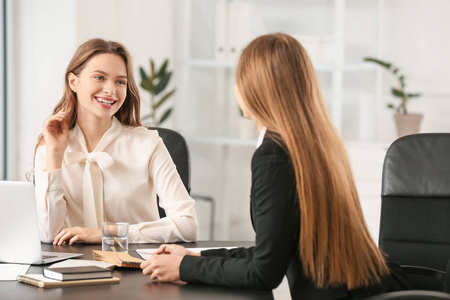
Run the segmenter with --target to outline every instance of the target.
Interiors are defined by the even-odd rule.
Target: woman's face
[[[92,57],[78,76],[71,73],[69,75],[69,83],[71,88],[77,95],[77,114],[79,118],[92,117],[102,119],[110,119],[120,108],[125,100],[127,92],[127,70],[124,60],[119,56],[112,54],[99,54]]]

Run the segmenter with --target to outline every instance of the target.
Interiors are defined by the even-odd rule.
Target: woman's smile
[[[103,107],[108,108],[112,108],[117,102],[117,100],[111,98],[105,97],[96,96],[94,97],[98,104]]]

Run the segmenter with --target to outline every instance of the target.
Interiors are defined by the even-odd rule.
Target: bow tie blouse
[[[76,125],[70,132],[70,142],[65,152],[62,168],[46,172],[46,146],[42,145],[37,149],[35,163],[36,196],[41,238],[42,242],[52,242],[55,236],[64,228],[79,226],[91,228],[101,228],[102,221],[122,221],[130,223],[130,243],[155,243],[185,241],[193,241],[197,239],[198,225],[193,200],[186,191],[168,151],[156,131],[140,127],[130,127],[122,124],[114,117],[112,125],[105,133],[94,151],[88,153],[82,130]],[[160,198],[160,206],[165,209],[167,217],[160,219],[156,199],[156,193]]]

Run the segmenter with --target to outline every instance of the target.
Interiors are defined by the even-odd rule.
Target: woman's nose
[[[116,93],[116,90],[113,82],[106,82],[103,89],[105,91],[103,92],[109,95],[112,95]]]

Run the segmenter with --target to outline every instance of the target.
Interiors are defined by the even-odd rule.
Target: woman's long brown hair
[[[251,113],[270,131],[277,133],[282,138],[277,142],[287,150],[294,167],[300,212],[300,227],[299,254],[305,274],[320,288],[346,286],[349,290],[374,284],[380,282],[381,277],[389,273],[383,256],[370,235],[362,212],[347,153],[341,140],[330,120],[321,92],[318,80],[311,62],[306,52],[297,40],[286,34],[277,33],[261,36],[252,41],[243,51],[236,70],[238,88]]]
[[[92,57],[99,54],[112,54],[117,55],[123,59],[125,63],[127,71],[127,96],[121,108],[115,113],[115,117],[123,124],[131,126],[141,126],[140,115],[140,101],[139,92],[134,79],[131,57],[127,49],[122,44],[97,38],[83,43],[74,54],[65,72],[65,87],[63,95],[60,101],[54,108],[53,115],[58,113],[61,109],[65,108],[66,112],[66,120],[69,130],[75,126],[77,119],[77,100],[76,95],[70,87],[68,77],[70,72],[78,76]],[[38,139],[35,151],[45,141],[42,133]]]

